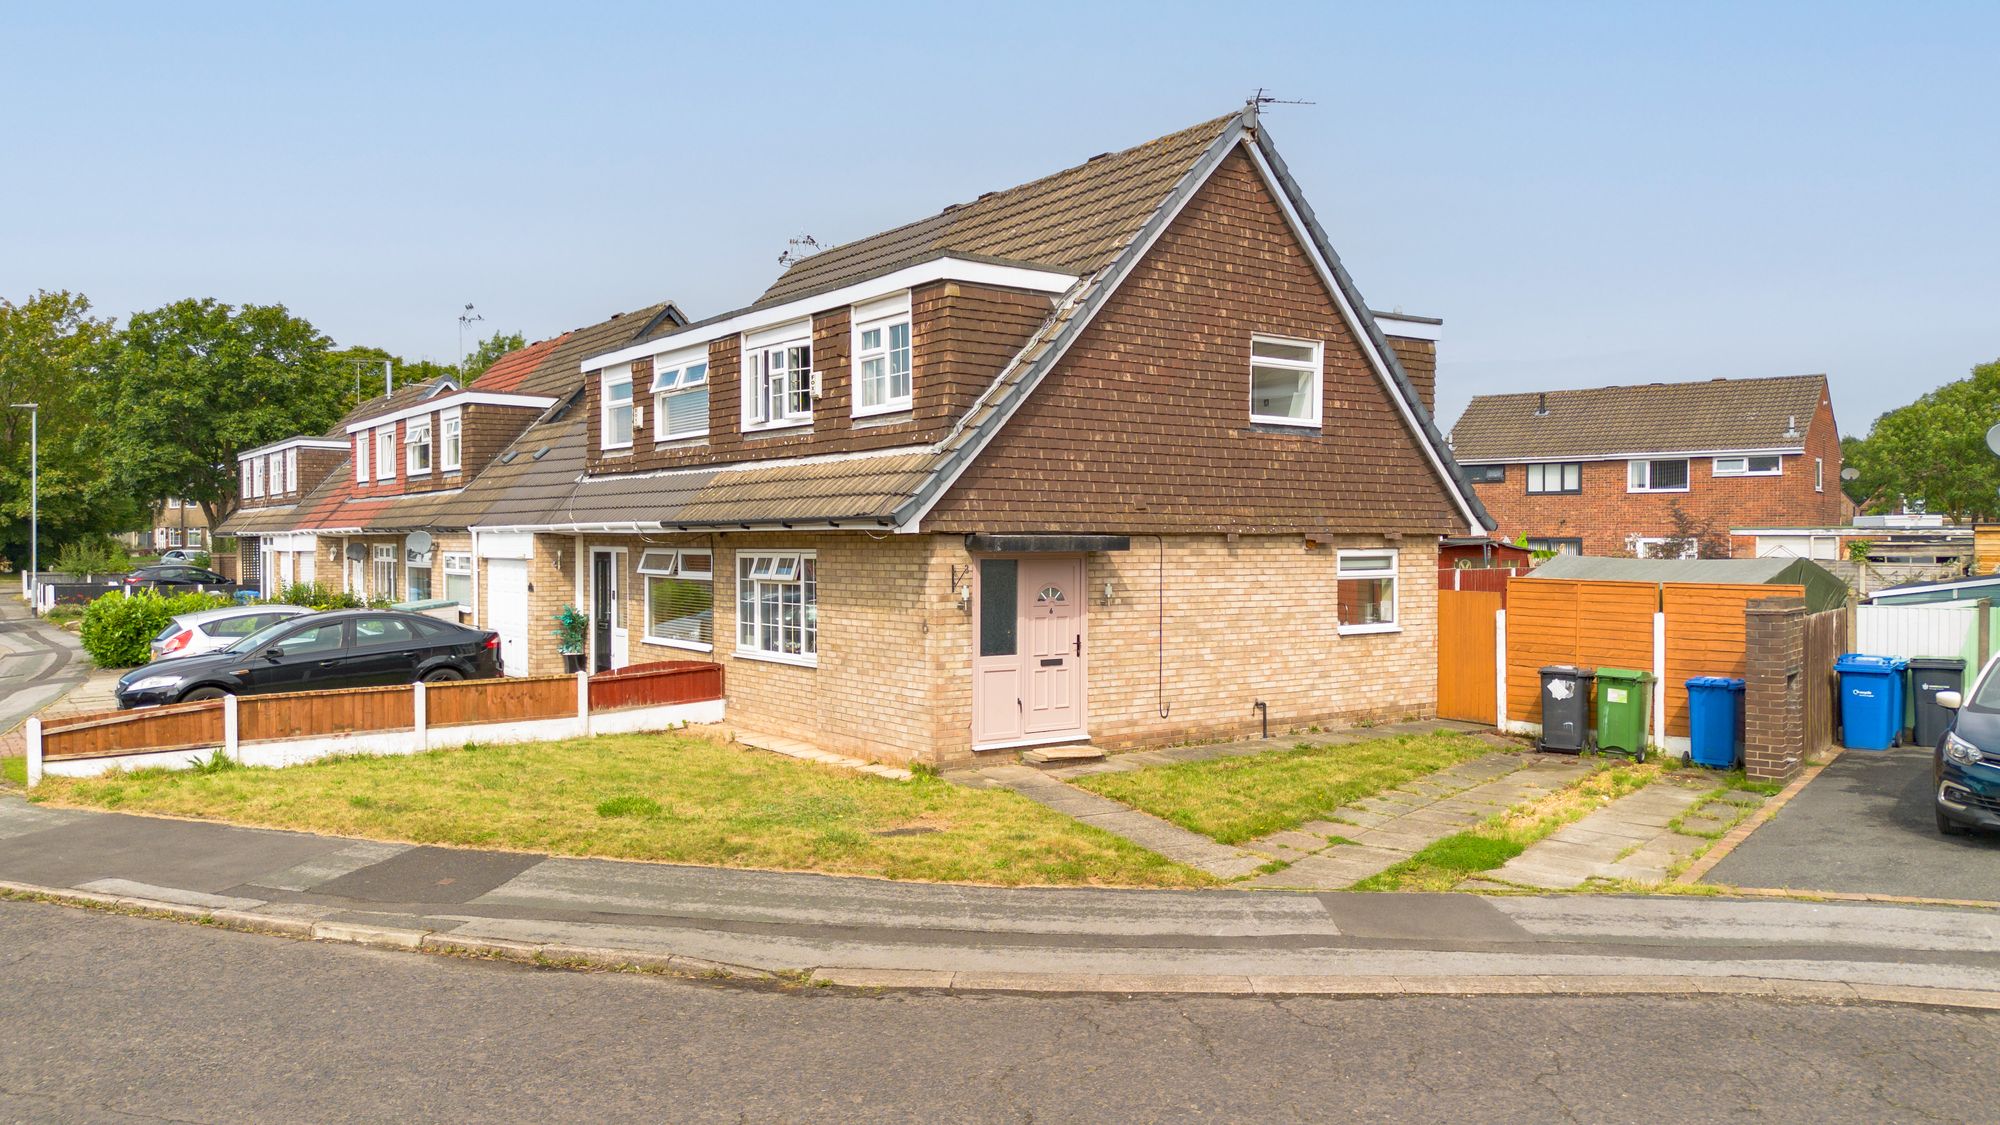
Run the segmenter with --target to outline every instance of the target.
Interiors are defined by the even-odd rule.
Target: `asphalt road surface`
[[[1884,752],[1848,750],[1713,869],[1703,881],[1746,887],[1771,887],[1887,894],[2000,902],[2000,835],[1984,834],[1944,837],[1936,829],[1931,792],[1931,749],[1906,747]]]
[[[32,619],[25,606],[14,601],[10,592],[0,596],[0,732],[7,731],[59,697],[65,690],[85,678],[88,666],[75,639]]]
[[[1800,1121],[1992,1121],[2000,1089],[1991,1054],[2000,1041],[2000,1013],[1868,1005],[1824,1006],[1733,998],[1428,998],[1351,1000],[887,994],[692,982],[633,974],[586,974],[286,940],[31,903],[0,901],[0,1121],[747,1120],[751,1121],[1326,1120],[1661,1122],[1747,1117]]]

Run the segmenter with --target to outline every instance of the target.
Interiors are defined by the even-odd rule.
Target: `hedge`
[[[81,644],[97,666],[108,668],[140,666],[151,661],[150,642],[168,626],[174,616],[233,605],[230,596],[216,593],[187,593],[165,598],[152,590],[143,590],[128,597],[120,591],[98,597],[85,607],[81,625]]]

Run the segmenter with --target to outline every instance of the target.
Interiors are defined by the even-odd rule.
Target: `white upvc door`
[[[507,676],[528,675],[529,660],[528,643],[528,562],[515,559],[486,559],[486,626],[500,636],[502,672]]]

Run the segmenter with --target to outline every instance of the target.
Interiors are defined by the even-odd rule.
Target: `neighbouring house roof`
[[[1753,559],[1640,559],[1612,557],[1557,555],[1534,569],[1528,577],[1534,579],[1647,582],[1688,584],[1799,585],[1805,588],[1808,607],[1813,612],[1844,605],[1849,594],[1846,582],[1817,563],[1796,557],[1772,557]]]
[[[550,397],[563,397],[577,386],[583,358],[625,345],[650,333],[659,334],[687,324],[686,315],[670,300],[612,316],[596,324],[570,331],[504,355],[469,385],[474,389]]]
[[[459,389],[457,381],[449,376],[441,376],[404,385],[385,396],[378,396],[356,405],[323,436],[344,442],[348,440],[347,426],[415,405],[424,400]]]
[[[1478,396],[1473,399],[1452,430],[1452,450],[1462,464],[1518,460],[1582,459],[1656,453],[1798,449],[1828,388],[1823,374],[1766,378],[1730,379]]]
[[[2000,605],[2000,573],[1942,581],[1933,581],[1901,584],[1876,591],[1869,601],[1877,604],[1921,604],[1935,602],[1988,600]]]

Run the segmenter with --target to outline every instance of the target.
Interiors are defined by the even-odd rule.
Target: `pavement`
[[[26,719],[56,702],[89,678],[90,666],[75,636],[36,619],[21,602],[11,597],[0,597],[0,756],[16,756],[26,751],[19,729]]]
[[[467,952],[522,961],[636,966],[744,977],[809,975],[826,983],[967,990],[1156,991],[1283,995],[1439,992],[1745,991],[1846,999],[1940,998],[2000,1007],[2000,911],[1863,904],[1678,897],[1424,895],[975,887],[587,859],[399,844],[131,815],[46,808],[0,795],[0,890],[110,908],[172,914],[228,927],[395,948]]]
[[[1935,828],[1931,784],[1931,749],[1906,747],[1883,752],[1847,750],[1704,876],[1703,882],[1732,886],[1778,888],[2000,902],[2000,835],[1941,836]]]
[[[1623,880],[1644,884],[1661,883],[1683,862],[1766,802],[1764,794],[1730,789],[1717,794],[1715,781],[1697,771],[1671,773],[1554,831],[1487,876],[1470,881],[1474,888],[1512,887],[1575,888],[1596,880]]]
[[[1834,1005],[1724,996],[1249,997],[955,994],[683,981],[652,974],[537,971],[502,962],[402,954],[0,901],[0,1120],[67,1121],[1217,1121],[1811,1121],[1816,1123],[1991,1120],[2000,1087],[1989,1049],[2000,1036],[2000,1013],[1859,1003]]]

